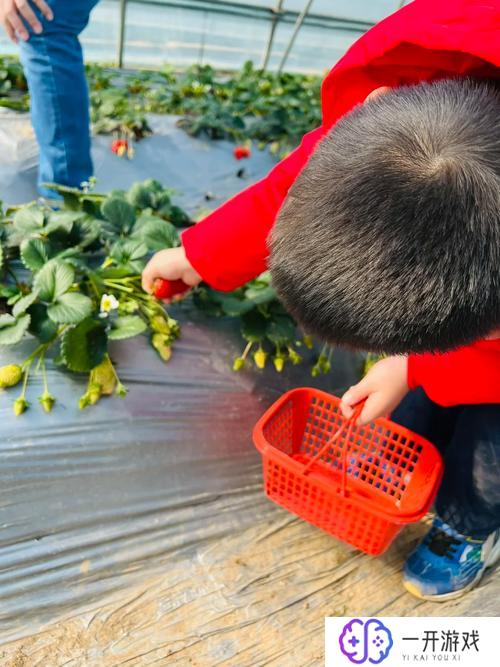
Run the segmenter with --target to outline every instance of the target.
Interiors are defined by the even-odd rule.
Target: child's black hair
[[[337,123],[321,143],[290,190],[272,231],[270,263],[274,284],[286,306],[306,330],[329,342],[389,353],[444,351],[483,337],[500,324],[500,94],[493,84],[462,78],[396,88],[356,108]]]

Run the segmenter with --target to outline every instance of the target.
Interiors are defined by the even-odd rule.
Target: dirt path
[[[358,553],[284,512],[278,515],[278,521],[265,523],[206,548],[194,558],[176,562],[163,576],[156,576],[129,590],[109,604],[50,626],[39,633],[0,647],[0,664],[5,667],[106,667],[156,665],[204,667],[298,667],[323,665],[323,623],[325,615],[484,615],[500,615],[500,572],[489,574],[479,589],[457,602],[438,605],[420,602],[403,591],[400,581],[400,571],[405,556],[425,527],[421,525],[405,531],[385,556],[376,560]]]

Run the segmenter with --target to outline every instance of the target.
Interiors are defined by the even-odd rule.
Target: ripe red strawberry
[[[174,296],[182,293],[189,289],[189,286],[181,280],[175,280],[171,281],[160,278],[155,281],[154,290],[154,296],[161,300],[171,299]]]
[[[249,147],[247,146],[242,145],[238,145],[234,148],[233,153],[235,159],[240,160],[245,158],[249,158],[251,155],[251,151]]]
[[[121,156],[128,150],[128,144],[127,140],[123,139],[115,139],[114,141],[113,139],[111,146],[111,150],[112,152]]]

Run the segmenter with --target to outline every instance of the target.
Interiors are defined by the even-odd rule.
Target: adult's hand
[[[8,36],[12,42],[17,43],[19,37],[26,42],[29,38],[28,25],[36,34],[40,34],[43,29],[41,24],[33,10],[32,5],[36,6],[47,20],[53,20],[53,13],[51,9],[44,0],[32,0],[32,4],[27,0],[0,0],[0,22],[3,26]]]

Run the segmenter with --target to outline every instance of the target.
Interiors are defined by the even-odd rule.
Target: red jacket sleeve
[[[431,400],[443,406],[466,404],[491,403],[500,403],[500,339],[481,341],[445,354],[432,354],[410,355],[408,361],[408,385],[412,389],[418,386],[422,387]]]
[[[266,241],[275,219],[289,189],[309,158],[318,142],[326,131],[323,126],[305,135],[299,147],[272,169],[268,176],[241,192],[217,209],[196,225],[185,231],[182,236],[182,241],[187,257],[194,268],[209,285],[218,290],[230,291],[252,279],[265,270],[268,253]]]

